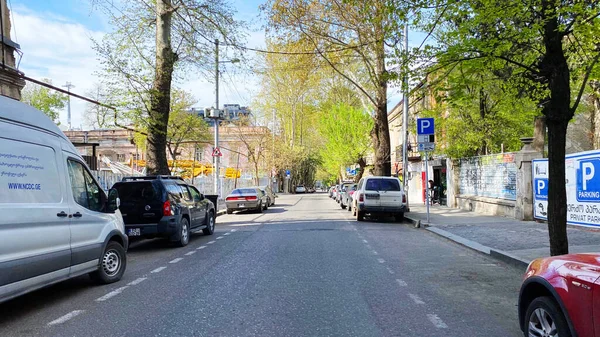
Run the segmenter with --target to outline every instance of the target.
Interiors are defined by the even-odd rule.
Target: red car
[[[546,258],[536,259],[528,266],[521,289],[518,306],[520,326],[526,337],[546,337],[550,336],[569,337],[600,337],[600,254],[572,254]]]

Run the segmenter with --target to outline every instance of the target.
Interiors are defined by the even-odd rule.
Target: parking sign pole
[[[428,166],[428,153],[429,152],[425,151],[425,177],[426,183],[425,181],[426,187],[426,199],[425,197],[426,205],[427,223],[429,226],[430,222],[430,212],[429,187]]]

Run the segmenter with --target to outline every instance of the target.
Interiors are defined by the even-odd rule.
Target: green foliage
[[[356,163],[365,156],[371,144],[369,133],[373,126],[373,120],[364,110],[344,104],[336,104],[321,112],[319,120],[318,129],[319,135],[324,139],[324,145],[321,151],[321,156],[323,159],[323,165],[326,171],[337,176],[342,166],[347,166]]]
[[[513,83],[487,70],[484,63],[480,60],[472,60],[463,62],[445,73],[445,79],[429,86],[424,90],[433,90],[438,93],[435,107],[422,113],[426,117],[436,117],[436,122],[438,142],[445,145],[438,147],[437,152],[456,158],[493,153],[499,153],[503,147],[505,151],[518,151],[521,146],[520,138],[533,136],[534,118],[540,114],[539,109],[533,101],[523,93],[519,91]]]
[[[28,83],[22,91],[22,101],[45,113],[49,117],[56,123],[59,124],[59,116],[60,110],[64,109],[68,101],[68,96],[45,87],[31,83]],[[51,79],[42,79],[44,83],[52,84]]]

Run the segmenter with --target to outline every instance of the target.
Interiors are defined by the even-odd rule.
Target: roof
[[[0,96],[0,118],[25,124],[51,132],[67,140],[68,139],[53,121],[41,111],[36,109],[33,107],[11,98],[4,96]]]

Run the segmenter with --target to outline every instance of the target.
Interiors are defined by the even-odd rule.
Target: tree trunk
[[[364,157],[360,157],[357,161],[358,164],[360,169],[355,178],[355,182],[358,183],[362,177],[363,176],[366,165],[366,161]]]
[[[389,131],[389,127],[387,111],[387,72],[385,66],[385,53],[383,40],[376,43],[376,68],[378,84],[376,99],[375,119],[372,134],[374,149],[374,166],[373,173],[377,176],[391,176],[390,138]]]
[[[149,111],[149,123],[147,141],[147,174],[151,175],[160,174],[170,175],[168,165],[166,152],[167,138],[167,132],[170,108],[170,100],[172,75],[177,56],[173,51],[171,47],[171,22],[173,11],[170,0],[158,0],[156,3],[156,53],[155,76],[151,93],[151,111]]]
[[[544,13],[543,41],[545,46],[545,54],[540,63],[541,74],[548,80],[548,86],[550,97],[543,110],[548,128],[548,156],[549,160],[548,205],[548,224],[550,244],[550,254],[553,256],[557,255],[568,254],[568,240],[566,227],[567,213],[565,171],[565,151],[567,126],[574,113],[570,106],[571,99],[570,74],[568,63],[564,53],[561,33],[559,27],[556,10],[552,1],[542,1],[542,13]]]
[[[546,120],[544,116],[539,116],[535,118],[534,125],[534,139],[532,145],[534,150],[539,152],[543,155],[545,150],[546,132]]]

